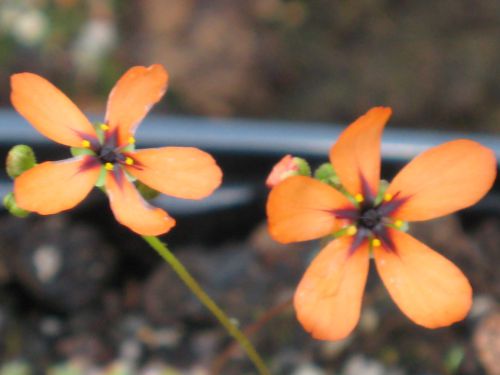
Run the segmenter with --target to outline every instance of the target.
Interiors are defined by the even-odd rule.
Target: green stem
[[[257,369],[261,375],[270,375],[270,374],[264,362],[252,344],[242,331],[241,332],[231,320],[211,298],[207,294],[173,253],[155,236],[142,236],[145,241],[168,263],[184,283],[198,299],[220,322],[231,336],[237,340]]]

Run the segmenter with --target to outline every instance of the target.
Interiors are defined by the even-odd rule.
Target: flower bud
[[[266,181],[266,185],[268,188],[272,188],[285,179],[292,176],[296,175],[311,176],[311,170],[309,165],[306,160],[296,157],[290,155],[286,155],[274,166]]]
[[[317,168],[314,174],[314,177],[322,182],[326,183],[335,187],[337,187],[341,186],[341,184],[340,180],[335,171],[331,163],[324,163]]]
[[[23,209],[18,206],[15,200],[14,194],[11,192],[6,195],[5,195],[3,199],[3,203],[5,207],[9,212],[11,214],[14,216],[22,218],[27,217],[30,213],[30,212]]]
[[[6,164],[6,169],[7,173],[10,178],[14,179],[21,175],[24,172],[30,169],[36,165],[36,160],[35,155],[33,151],[30,146],[24,145],[16,145],[8,152]]]

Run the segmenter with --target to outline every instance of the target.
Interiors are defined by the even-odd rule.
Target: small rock
[[[321,342],[320,347],[320,355],[322,359],[326,360],[330,360],[334,359],[338,357],[349,347],[353,339],[352,335],[342,340],[334,341],[329,341]]]
[[[383,364],[375,360],[367,358],[361,355],[354,355],[347,360],[342,373],[344,375],[361,375],[359,374],[368,375],[402,375],[405,373],[401,370],[397,369],[390,369],[386,368]]]
[[[129,338],[120,343],[119,357],[128,363],[132,363],[136,364],[140,358],[142,354],[142,348],[140,343],[137,340]]]
[[[472,306],[468,316],[472,321],[476,321],[482,318],[490,313],[497,308],[498,305],[494,299],[489,295],[482,294],[480,295],[474,296]]]
[[[67,217],[59,215],[53,217],[34,220],[29,224],[29,235],[22,237],[19,250],[15,252],[13,261],[15,274],[21,283],[38,299],[64,311],[70,311],[79,309],[93,301],[99,296],[105,283],[113,271],[115,260],[114,250],[104,242],[100,235],[93,227],[83,224],[70,222]]]
[[[359,325],[359,329],[364,333],[371,334],[375,332],[379,326],[380,322],[380,316],[374,308],[368,306],[363,309],[360,319]]]
[[[302,364],[291,374],[296,375],[323,375],[327,374],[323,370],[316,366],[312,364]],[[334,374],[329,374],[332,375]]]
[[[483,318],[477,327],[474,333],[473,342],[480,361],[488,375],[500,375],[500,312],[495,312]]]
[[[176,369],[172,367],[168,367],[164,364],[160,363],[152,363],[143,367],[140,372],[140,375],[182,375],[183,373],[177,369]]]
[[[50,337],[56,337],[60,335],[63,331],[64,327],[63,328],[63,323],[56,317],[44,317],[40,322],[40,330],[43,335]]]
[[[101,363],[109,361],[112,356],[112,352],[102,337],[92,332],[89,332],[67,337],[58,341],[57,348],[58,354],[62,355],[66,358],[76,358],[86,363],[88,362],[95,363]]]

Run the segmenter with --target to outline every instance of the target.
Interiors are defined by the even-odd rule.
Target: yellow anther
[[[346,234],[350,236],[354,236],[357,232],[357,227],[355,225],[351,225],[349,226],[348,226],[346,230]]]
[[[135,144],[136,141],[134,137],[132,136],[131,135],[128,139],[128,143],[132,145]]]
[[[130,157],[126,157],[125,162],[125,164],[129,165],[133,165],[134,164],[134,160]]]
[[[111,171],[115,168],[114,167],[113,163],[108,162],[104,164],[105,169],[109,171]]]
[[[392,200],[393,199],[393,195],[389,193],[385,193],[384,196],[384,201],[388,202]]]
[[[364,201],[364,196],[361,194],[359,193],[355,195],[354,198],[356,202],[360,203]]]
[[[404,223],[402,220],[398,219],[394,221],[394,224],[396,228],[400,228],[403,227]]]
[[[83,148],[90,148],[91,144],[90,141],[86,140],[82,140],[81,144]]]
[[[379,239],[375,238],[373,239],[372,239],[371,243],[373,247],[380,247],[382,243],[381,242]]]
[[[101,130],[105,131],[109,130],[109,126],[106,124],[101,124],[100,126]]]

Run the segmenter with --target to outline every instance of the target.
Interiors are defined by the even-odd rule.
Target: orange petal
[[[209,195],[221,184],[222,178],[222,172],[211,155],[196,148],[186,147],[166,147],[162,148],[148,149],[139,150],[130,154],[135,163],[131,166],[127,166],[127,170],[135,177],[148,186],[156,190],[165,194],[180,198],[191,199],[200,199]]]
[[[411,236],[403,232],[391,230],[390,234],[395,246],[395,251],[389,251],[381,247],[374,250],[377,269],[392,298],[402,311],[406,315],[414,322],[428,328],[436,328],[446,326],[464,319],[470,308],[472,300],[472,290],[468,281],[461,271],[451,262]]]
[[[73,208],[87,196],[97,181],[100,170],[100,164],[87,157],[80,157],[54,162],[44,162],[26,171],[14,181],[14,193],[17,204],[23,209],[43,215],[53,214]]]
[[[83,139],[88,139],[95,138],[95,132],[93,126],[72,101],[57,88],[45,79],[35,74],[29,73],[19,73],[11,76],[11,101],[15,109],[35,128],[42,134],[56,142],[69,146],[80,147]]]
[[[426,220],[442,216],[474,204],[486,194],[494,182],[496,175],[496,159],[494,153],[489,149],[473,141],[467,140],[455,140],[427,150],[415,158],[400,171],[391,183],[387,192],[402,199],[407,199],[391,216],[407,221],[413,221]]]
[[[359,319],[363,294],[369,267],[369,249],[366,241],[352,254],[350,250],[352,238],[342,237],[331,242],[321,251],[308,268],[297,289],[294,298],[294,304],[298,319],[307,331],[311,333],[314,338],[325,340],[337,340],[342,339],[349,335],[356,325]]]
[[[392,112],[390,108],[380,107],[375,107],[359,118],[345,129],[339,137],[336,143],[332,147],[330,153],[330,160],[343,185],[353,196],[357,194],[370,195],[373,199],[377,193],[380,176],[380,169],[381,159],[380,152],[382,131]]]
[[[335,217],[331,210],[353,207],[346,197],[330,186],[312,178],[303,176],[294,176],[286,179],[271,190],[267,203],[267,212],[270,234],[277,241],[285,243],[315,239],[330,234],[337,228]]]
[[[169,216],[164,210],[149,205],[141,196],[135,187],[126,177],[123,170],[119,169],[114,172],[108,173],[106,177],[106,190],[110,200],[111,208],[117,221],[138,234],[152,236],[160,235],[169,231],[175,224],[175,220]]]
[[[149,111],[151,107],[159,101],[166,91],[168,79],[168,75],[164,68],[160,65],[156,64],[149,67],[137,66],[130,69],[121,77],[112,90],[109,96],[106,114],[106,122],[110,127],[109,131],[110,133],[117,129],[119,133],[119,145],[127,144],[129,139],[135,132],[136,127]]]

